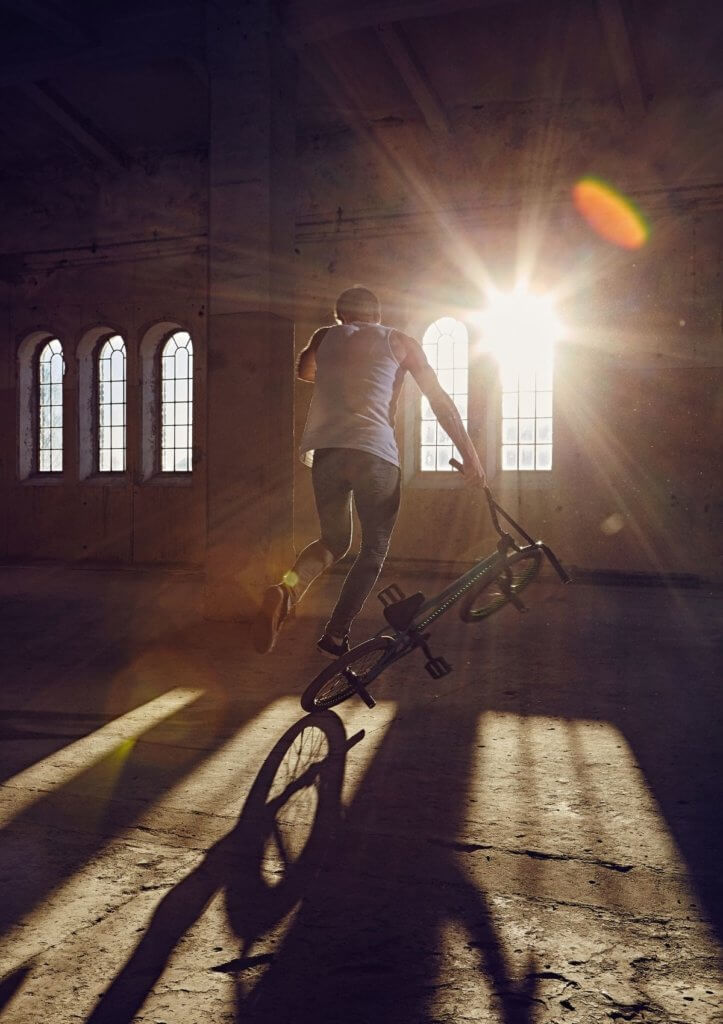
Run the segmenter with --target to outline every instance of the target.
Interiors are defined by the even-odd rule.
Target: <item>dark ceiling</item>
[[[669,96],[690,103],[692,112],[702,98],[723,97],[723,4],[716,0],[571,0],[486,2],[477,0],[372,0],[366,3],[294,0],[281,6],[281,31],[300,56],[298,132],[322,132],[354,118],[370,122],[416,122],[430,132],[449,131],[468,109],[547,101],[562,104],[618,104],[622,117],[641,118]],[[0,161],[5,175],[34,173],[49,164],[81,158],[123,167],[146,152],[173,153],[204,150],[207,144],[208,88],[204,51],[204,4],[199,0],[126,0],[122,3],[93,0],[0,0]]]

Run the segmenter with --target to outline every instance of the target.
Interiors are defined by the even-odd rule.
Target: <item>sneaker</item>
[[[336,658],[346,653],[350,650],[350,639],[349,634],[345,634],[341,639],[339,639],[330,634],[325,632],[317,643],[318,650],[324,654],[332,658]]]
[[[281,585],[275,585],[268,588],[264,593],[260,607],[252,626],[252,639],[255,650],[259,653],[264,654],[270,652],[274,647],[278,633],[288,613],[290,596],[286,588]]]

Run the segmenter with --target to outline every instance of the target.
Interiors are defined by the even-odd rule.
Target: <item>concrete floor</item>
[[[4,1022],[191,1024],[253,1021],[268,1024],[433,1024],[599,1024],[606,1021],[723,1023],[719,941],[723,931],[721,852],[719,598],[706,591],[536,584],[526,618],[508,609],[482,626],[465,626],[450,615],[435,628],[433,648],[456,666],[441,682],[428,679],[416,654],[391,670],[378,687],[375,711],[351,701],[334,714],[304,717],[297,697],[322,662],[312,644],[335,580],[321,586],[266,659],[248,653],[240,626],[198,622],[199,578],[60,570],[49,568],[1,570],[2,626],[0,913],[0,1016]],[[381,621],[373,600],[356,638]]]

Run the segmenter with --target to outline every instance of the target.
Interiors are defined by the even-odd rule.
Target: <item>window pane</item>
[[[519,445],[519,468],[522,470],[527,470],[534,469],[535,465],[535,449],[534,445]]]
[[[502,423],[502,437],[504,445],[511,444],[516,444],[518,440],[518,419],[505,419]]]
[[[519,395],[516,393],[508,393],[502,395],[502,414],[504,418],[516,418],[519,413]]]
[[[441,387],[452,396],[465,424],[467,419],[468,373],[468,337],[466,327],[459,321],[451,317],[443,317],[430,324],[424,334],[422,344],[430,365],[437,375]],[[422,426],[420,437],[420,463],[423,471],[452,472],[449,462],[455,451],[448,434],[439,427],[427,400],[422,396],[420,410]],[[424,428],[426,423],[430,424],[435,430]]]
[[[520,392],[519,397],[519,417],[534,417],[535,413],[535,392]]]
[[[517,445],[504,445],[502,448],[502,466],[503,470],[517,470]]]
[[[431,446],[423,446],[421,450],[421,467],[423,471],[430,471],[435,470],[436,464],[435,448]]]
[[[188,332],[178,332],[166,341],[161,356],[161,469],[165,472],[188,472],[192,471],[191,446],[191,436],[193,376],[193,346]]]
[[[98,359],[98,399],[99,403],[98,466],[100,472],[123,472],[126,467],[126,348],[122,337],[117,335],[108,339],[101,348]]]
[[[438,370],[449,369],[453,368],[454,364],[454,341],[449,337],[443,337],[440,341],[437,347],[437,366]]]
[[[536,413],[538,417],[552,417],[552,391],[545,391],[543,392],[538,392],[536,398]]]
[[[44,345],[39,354],[37,376],[37,417],[35,422],[37,433],[37,467],[40,472],[62,472],[63,462],[63,388],[64,362],[61,342],[57,339],[53,339]]]
[[[453,455],[453,447],[450,443],[449,445],[438,445],[436,449],[437,455],[437,460],[436,467],[437,471],[453,471],[452,467],[448,464]]]
[[[535,419],[519,419],[519,441],[522,443],[533,443],[535,439]]]
[[[552,440],[552,419],[537,419],[537,434],[536,439],[538,443],[550,443]]]
[[[538,445],[536,449],[536,468],[539,470],[550,470],[552,463],[552,445]]]

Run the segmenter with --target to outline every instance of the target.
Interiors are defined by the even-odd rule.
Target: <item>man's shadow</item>
[[[215,894],[225,889],[228,918],[240,941],[239,958],[216,969],[233,974],[271,961],[270,954],[250,955],[255,942],[288,914],[300,900],[311,880],[333,853],[341,818],[341,791],[347,750],[365,735],[361,731],[349,740],[340,719],[331,712],[299,720],[285,732],[270,752],[256,778],[234,829],[210,849],[204,861],[162,899],[142,940],[88,1018],[88,1024],[130,1024],[164,970],[170,956],[185,933],[199,919]],[[311,820],[294,823],[293,833],[287,832],[280,818],[298,794],[311,789],[315,790],[315,809]],[[299,850],[298,839],[301,831],[304,842]]]

